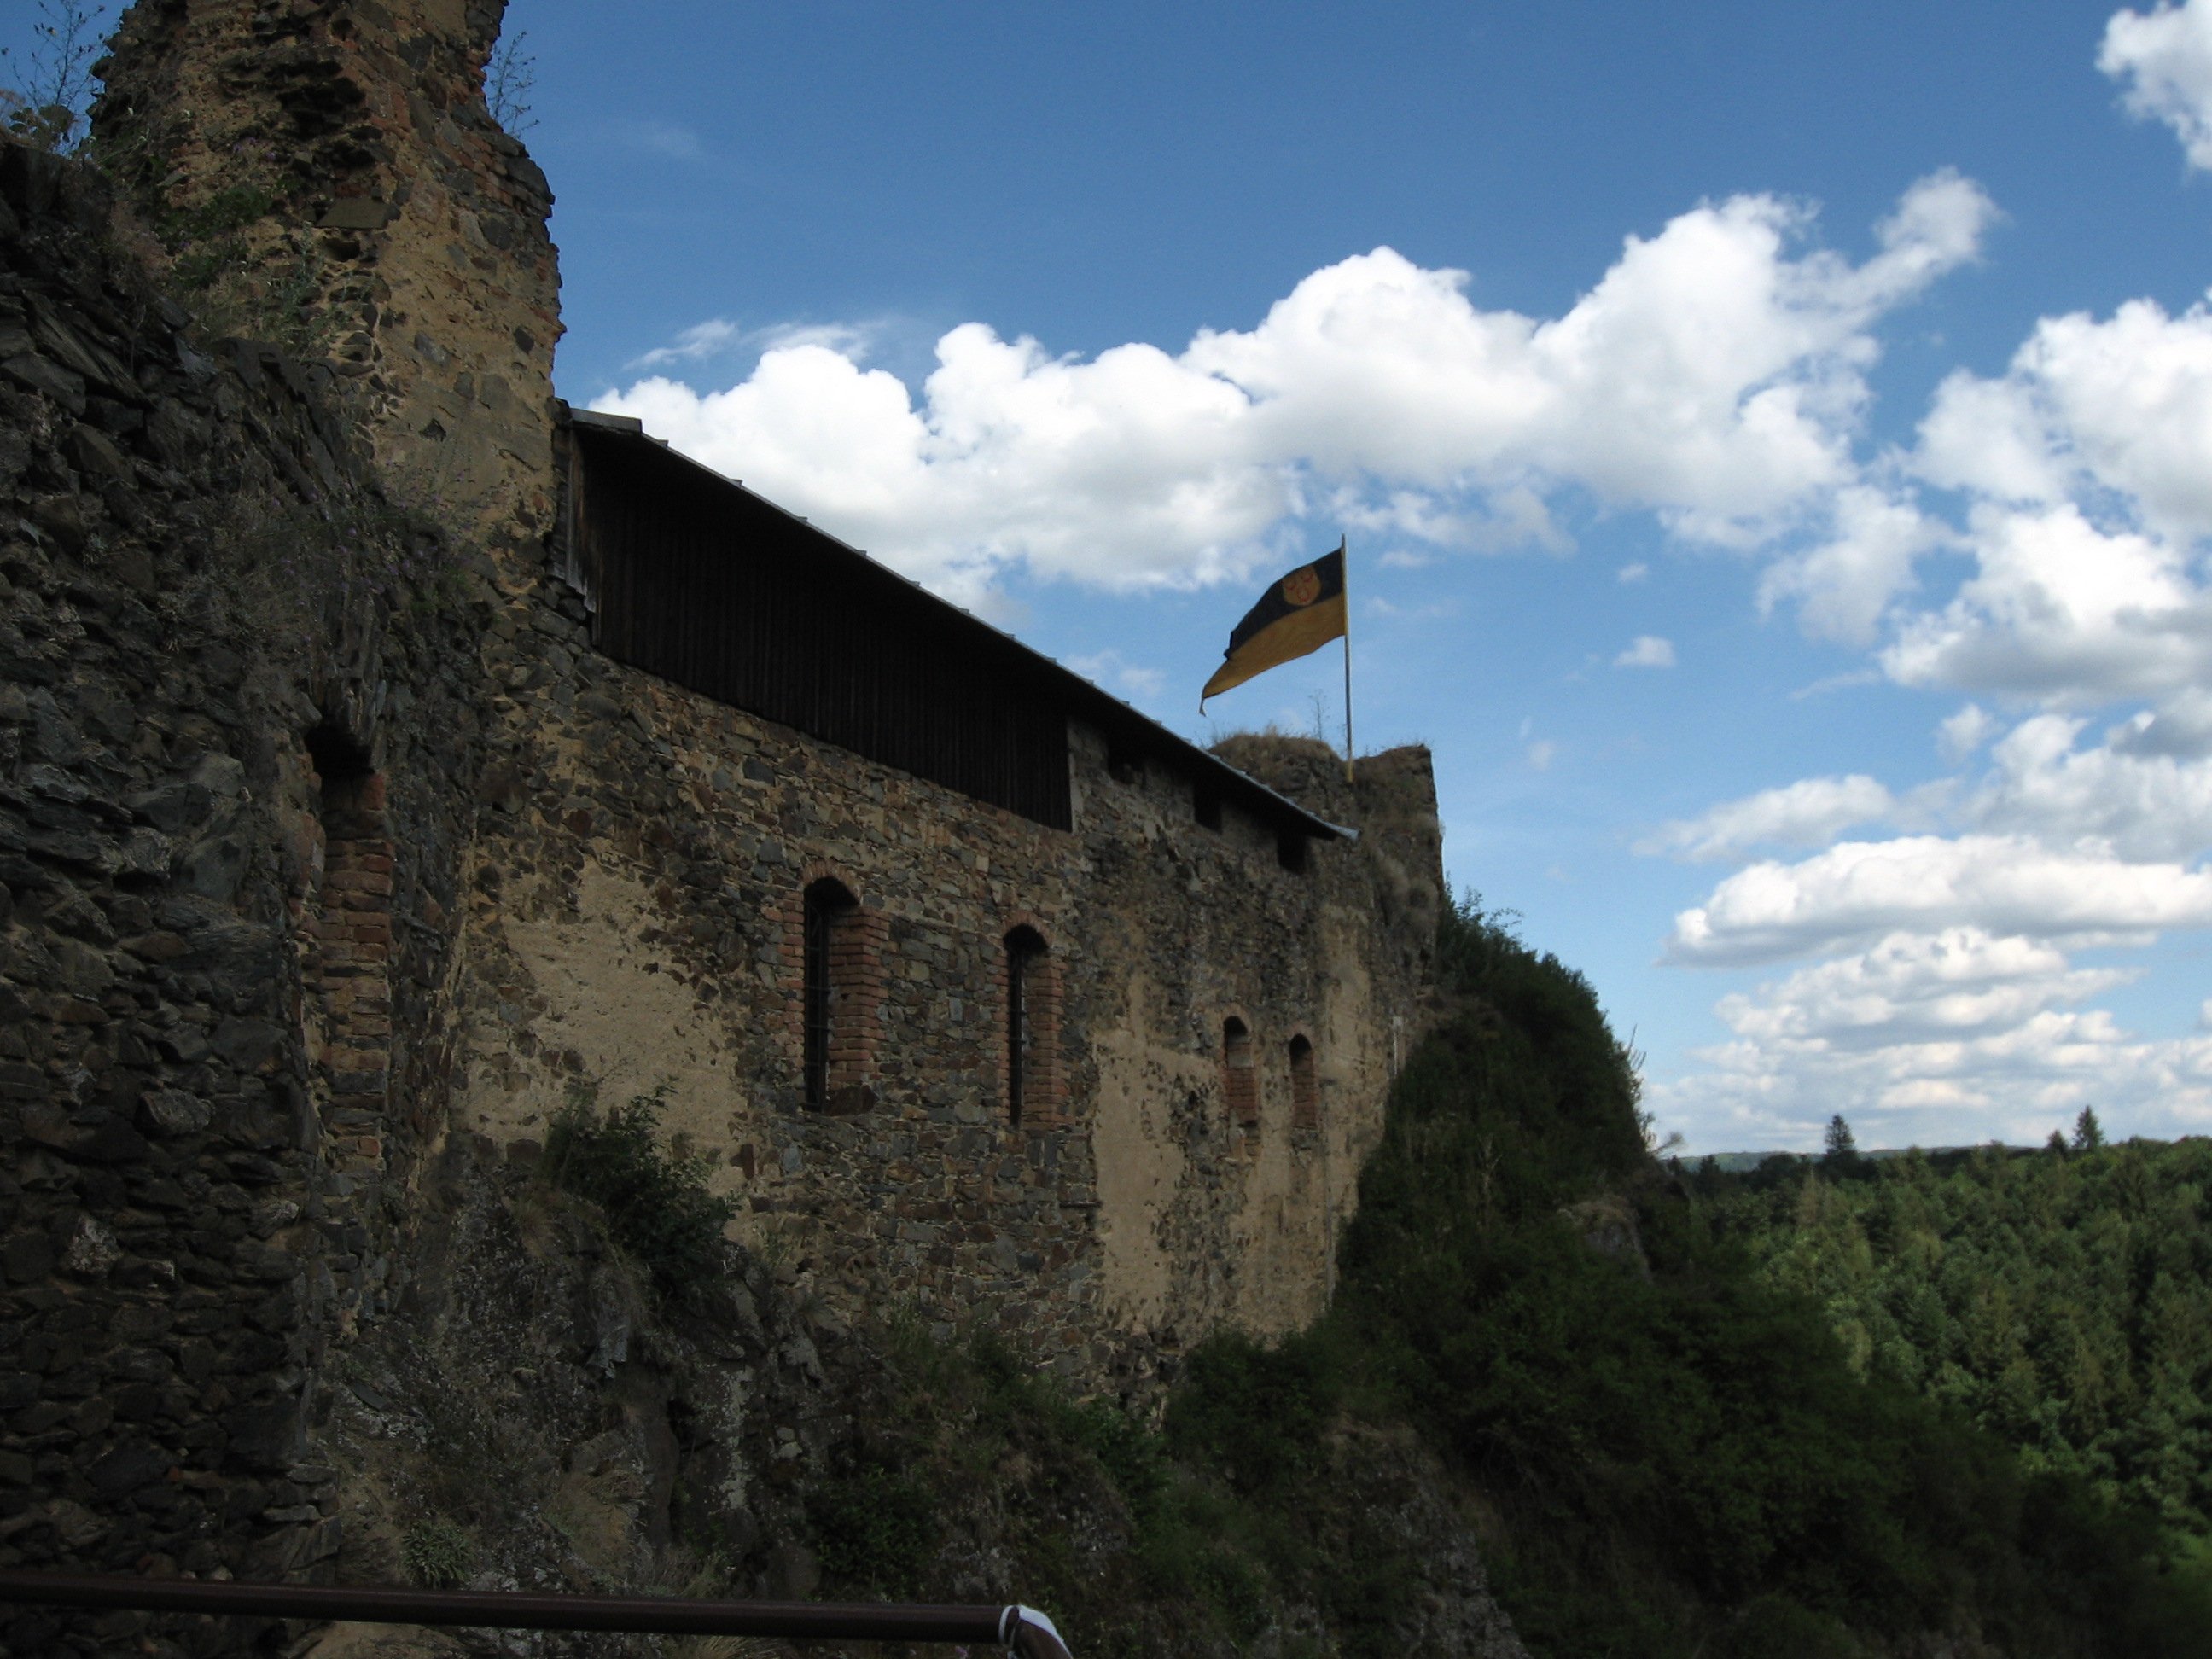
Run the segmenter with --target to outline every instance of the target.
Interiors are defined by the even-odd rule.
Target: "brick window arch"
[[[999,1047],[1000,1092],[1009,1127],[1038,1129],[1058,1127],[1067,1121],[1067,1082],[1061,1049],[1062,963],[1042,926],[1028,913],[1016,913],[1003,935],[994,973],[1002,1016]]]
[[[1291,1123],[1294,1130],[1313,1131],[1320,1127],[1320,1102],[1313,1044],[1304,1032],[1291,1036],[1287,1047],[1291,1097]]]
[[[1251,1030],[1246,1020],[1233,1013],[1224,1018],[1222,1024],[1221,1053],[1224,1097],[1231,1126],[1256,1135],[1260,1122],[1261,1095]]]
[[[836,875],[811,872],[797,905],[795,950],[803,1102],[808,1109],[836,1112],[860,1111],[874,1103],[870,1086],[875,1055],[874,1032],[884,990],[884,945],[888,925],[883,915],[864,909],[852,889]]]
[[[833,878],[823,878],[809,884],[802,898],[802,1060],[805,1101],[808,1107],[818,1109],[827,1105],[839,1007],[838,947],[856,904],[850,891]]]

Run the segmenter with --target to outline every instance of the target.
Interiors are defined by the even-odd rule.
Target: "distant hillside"
[[[1680,1158],[1669,1161],[1685,1170],[1695,1169],[1709,1164],[1721,1174],[1749,1174],[1770,1161],[1779,1160],[1783,1164],[1810,1165],[1819,1155],[1771,1150],[1728,1152]],[[1942,1147],[1877,1148],[1861,1152],[1858,1156],[1877,1161],[1905,1158],[1917,1153],[1932,1159],[1961,1156],[1984,1149],[1979,1146],[1960,1146]],[[2006,1147],[2008,1152],[2027,1153],[2040,1149]]]
[[[1741,1245],[1766,1282],[1819,1303],[1856,1374],[1911,1389],[2014,1447],[2026,1470],[2063,1476],[2157,1516],[2181,1554],[2212,1561],[2212,1227],[2204,1200],[2212,1188],[2212,1140],[1970,1151],[1953,1156],[1823,1161],[1818,1167],[1768,1166],[1746,1176],[1700,1170],[1692,1180],[1722,1237]]]

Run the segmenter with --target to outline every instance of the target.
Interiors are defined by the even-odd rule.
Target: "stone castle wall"
[[[911,1297],[941,1317],[977,1317],[1030,1335],[1088,1375],[1179,1346],[1224,1321],[1273,1332],[1310,1320],[1327,1297],[1328,1257],[1396,1059],[1419,1022],[1440,893],[1439,837],[1425,750],[1370,757],[1355,789],[1322,744],[1245,739],[1244,750],[1323,815],[1370,827],[1358,842],[1314,843],[1303,872],[1283,867],[1273,832],[1230,805],[1217,831],[1195,820],[1189,781],[1160,763],[1117,777],[1096,733],[1074,732],[1075,831],[1057,831],[658,680],[594,653],[576,597],[551,583],[511,604],[486,647],[493,679],[507,687],[463,946],[466,1044],[456,1122],[504,1139],[534,1140],[579,1089],[609,1104],[665,1087],[666,1127],[714,1158],[716,1187],[740,1200],[749,1241],[802,1263],[820,1295],[854,1313]],[[849,925],[861,1026],[823,1111],[804,1105],[799,977],[802,893],[828,875],[859,902]],[[1050,1102],[1014,1122],[1006,1101],[1006,937],[1025,926],[1048,947]],[[1223,1024],[1234,1017],[1249,1031],[1255,1115],[1232,1107]],[[1289,1042],[1310,1044],[1316,1086],[1312,1122],[1296,1121]]]
[[[271,1577],[325,1572],[339,1542],[333,1474],[312,1449],[338,1353],[398,1308],[419,1158],[446,1123],[441,1010],[477,754],[473,673],[455,673],[471,604],[386,618],[319,579],[408,556],[403,532],[377,518],[350,428],[332,413],[331,377],[248,344],[194,343],[180,313],[110,251],[112,201],[85,169],[0,143],[0,1563]],[[11,1611],[3,1639],[18,1653],[47,1652],[53,1620]]]
[[[527,1155],[563,1103],[666,1090],[665,1127],[713,1158],[744,1237],[833,1322],[910,1300],[935,1318],[994,1323],[1086,1383],[1131,1382],[1218,1323],[1281,1331],[1316,1312],[1390,1073],[1419,1026],[1442,878],[1426,752],[1370,758],[1352,786],[1318,744],[1242,739],[1229,758],[1362,838],[1314,846],[1301,872],[1233,805],[1208,829],[1173,769],[1113,763],[1094,732],[1073,732],[1075,830],[1054,832],[604,659],[544,547],[556,488],[548,403],[555,282],[542,179],[484,117],[477,82],[497,6],[140,3],[121,35],[101,118],[193,191],[213,191],[240,143],[276,146],[323,260],[338,359],[308,369],[258,346],[207,341],[115,246],[115,204],[83,169],[0,144],[0,1565],[327,1577],[341,1540],[334,1474],[315,1449],[351,1345],[412,1315],[405,1268],[427,1214],[421,1173],[457,1129]],[[856,901],[836,936],[843,990],[826,1110],[803,1102],[799,986],[802,894],[826,877]],[[1030,1094],[1019,1123],[1008,1110],[1006,938],[1018,927],[1040,940]],[[377,478],[415,495],[428,468],[462,536],[427,540],[385,505]],[[38,1651],[36,1620],[4,1639]]]
[[[350,0],[319,6],[141,0],[121,33],[98,115],[119,154],[155,157],[173,199],[204,201],[280,155],[287,213],[311,225],[337,356],[380,455],[417,491],[428,474],[463,521],[488,526],[504,604],[480,654],[496,749],[459,946],[468,1051],[459,1121],[526,1140],[577,1091],[610,1103],[665,1085],[668,1127],[711,1154],[754,1242],[804,1260],[823,1296],[855,1311],[899,1296],[1033,1333],[1082,1370],[1188,1340],[1224,1319],[1273,1330],[1310,1317],[1326,1296],[1330,1246],[1379,1111],[1396,1020],[1419,1003],[1433,905],[1381,923],[1381,894],[1438,888],[1435,836],[1398,845],[1412,884],[1378,847],[1319,847],[1304,876],[1280,869],[1271,837],[1233,812],[1219,834],[1194,823],[1187,781],[1165,773],[1116,782],[1095,742],[1078,742],[1079,834],[1066,837],[665,685],[596,656],[573,597],[550,578],[538,535],[550,521],[550,371],[557,283],[543,178],[484,112],[479,82],[503,8],[481,0]],[[799,1110],[801,893],[827,874],[860,901],[837,944],[847,985],[832,1055],[835,1112]],[[378,1077],[384,989],[352,952],[376,949],[382,917],[328,906],[319,981],[335,989],[325,1085],[344,1099]],[[1037,1015],[1050,1027],[1022,1126],[1006,1109],[1006,935],[1025,924],[1048,945]],[[1327,767],[1291,767],[1295,791],[1357,823],[1395,790],[1434,825],[1425,762],[1382,765],[1373,800],[1329,785]],[[380,832],[344,844],[339,881],[374,883],[406,853]],[[1306,1121],[1293,1122],[1291,1038],[1307,1043]],[[1224,1064],[1224,1022],[1246,1027],[1253,1067]],[[278,216],[258,232],[284,258]]]

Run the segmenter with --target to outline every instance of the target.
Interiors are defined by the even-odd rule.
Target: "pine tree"
[[[2077,1118],[2072,1143],[2075,1150],[2081,1152],[2094,1152],[2104,1146],[2105,1139],[2101,1128],[2093,1108],[2085,1106]]]
[[[1855,1165],[1858,1161],[1854,1136],[1845,1119],[1838,1114],[1832,1116],[1826,1130],[1823,1163],[1832,1168],[1846,1168]]]

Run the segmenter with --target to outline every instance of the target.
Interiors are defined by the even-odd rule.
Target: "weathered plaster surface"
[[[505,1138],[542,1137],[546,1116],[580,1088],[608,1104],[666,1085],[665,1127],[714,1158],[715,1184],[743,1202],[740,1236],[799,1253],[823,1296],[855,1312],[898,1299],[1027,1334],[1091,1375],[1136,1366],[1225,1321],[1264,1332],[1291,1328],[1323,1305],[1332,1240],[1352,1204],[1358,1158],[1378,1129],[1396,1019],[1420,1020],[1438,884],[1431,787],[1424,752],[1377,757],[1357,789],[1297,741],[1273,743],[1286,777],[1336,818],[1376,821],[1362,842],[1317,845],[1304,873],[1280,867],[1273,832],[1231,807],[1219,832],[1195,822],[1187,781],[1162,765],[1116,779],[1092,734],[1075,732],[1076,830],[1054,831],[599,658],[573,596],[550,584],[498,620],[485,653],[495,681],[512,685],[468,917],[461,1123]],[[818,873],[836,873],[880,931],[880,985],[863,1086],[825,1114],[802,1105],[795,959],[798,894]],[[1066,1109],[1054,1121],[1011,1126],[1004,1098],[1002,939],[1017,921],[1038,927],[1056,958]],[[1252,1026],[1262,1104],[1256,1133],[1229,1121],[1220,1065],[1221,1022],[1232,1011]],[[1293,1126],[1286,1043],[1294,1032],[1315,1044],[1322,1109],[1317,1129]],[[1406,864],[1427,873],[1418,902],[1396,891]]]

